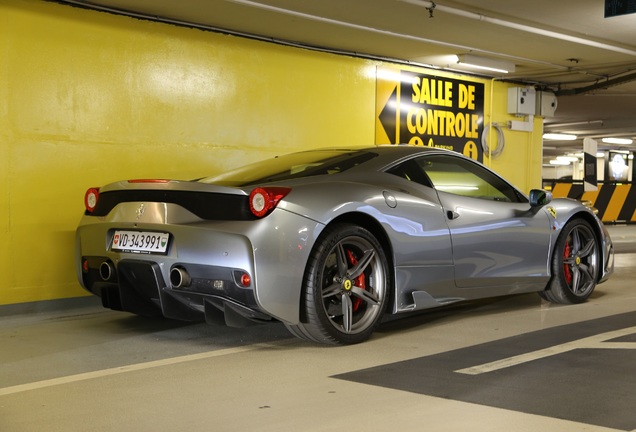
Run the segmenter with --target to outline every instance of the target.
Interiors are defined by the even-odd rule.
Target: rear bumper
[[[284,210],[276,210],[264,219],[251,221],[198,221],[182,223],[148,223],[126,222],[99,217],[85,216],[76,232],[76,258],[77,278],[85,289],[103,298],[105,306],[138,314],[163,315],[170,318],[190,320],[209,319],[213,312],[220,311],[226,314],[228,323],[234,323],[238,316],[253,320],[275,319],[293,324],[299,321],[302,278],[310,249],[321,229],[314,221]],[[148,254],[114,251],[111,247],[115,230],[126,230],[170,233],[170,242],[165,254]],[[176,267],[188,272],[189,284],[171,283],[171,273]],[[240,277],[243,273],[249,276],[247,287]],[[106,266],[110,269],[100,273],[101,266]]]
[[[84,264],[82,270],[82,284],[91,292],[101,298],[104,307],[145,316],[154,316],[161,315],[169,318],[187,321],[221,322],[234,327],[244,326],[253,321],[268,321],[272,318],[260,310],[256,303],[253,291],[239,286],[234,277],[235,270],[210,266],[176,264],[182,269],[193,270],[188,286],[175,287],[164,278],[159,264],[149,260],[126,259],[119,261],[116,266],[110,261],[113,271],[108,274],[100,271],[100,267],[109,262],[107,257],[84,257],[80,258]]]

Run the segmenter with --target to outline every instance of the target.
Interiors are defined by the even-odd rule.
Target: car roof
[[[366,151],[378,153],[384,159],[398,159],[402,157],[418,154],[432,154],[436,153],[457,155],[464,157],[464,156],[457,152],[439,147],[419,146],[404,144],[380,144],[382,145],[368,146],[342,146],[324,147],[297,151],[300,152],[312,152],[331,151],[354,152],[362,152]]]
[[[381,152],[384,154],[392,154],[403,155],[432,152],[451,153],[460,154],[456,152],[442,148],[425,146],[418,146],[407,144],[379,144],[381,145],[369,146],[341,146],[318,148],[310,149],[305,151],[327,151],[331,150],[354,151],[374,151]]]
[[[424,155],[441,154],[452,155],[466,159],[466,156],[454,151],[441,148],[424,146],[417,146],[405,144],[397,145],[382,145],[362,147],[340,148],[344,151],[367,151],[377,153],[378,157],[364,163],[364,169],[381,169],[399,162],[400,161],[418,155]],[[333,147],[331,150],[335,150]]]

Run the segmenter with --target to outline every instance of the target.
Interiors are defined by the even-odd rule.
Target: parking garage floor
[[[385,323],[366,344],[343,347],[320,347],[291,337],[280,323],[240,329],[142,318],[101,308],[99,300],[93,297],[0,307],[0,432],[48,431],[373,431],[388,430],[411,431],[635,431],[636,417],[636,226],[609,226],[617,250],[615,276],[598,287],[590,300],[583,305],[557,306],[546,303],[535,294],[487,300],[414,315]]]

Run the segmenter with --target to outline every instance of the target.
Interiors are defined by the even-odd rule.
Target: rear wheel
[[[595,288],[598,277],[600,252],[597,239],[589,223],[581,219],[574,219],[566,224],[557,240],[552,259],[552,277],[546,290],[540,293],[543,298],[555,303],[566,304],[580,303],[585,301],[592,293]]]
[[[305,318],[302,323],[287,327],[294,335],[311,341],[332,344],[355,344],[368,339],[384,313],[388,302],[389,272],[386,257],[381,246],[377,240],[368,230],[354,225],[338,224],[325,230],[311,253],[305,273],[303,287]]]

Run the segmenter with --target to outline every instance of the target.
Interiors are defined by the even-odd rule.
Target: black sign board
[[[484,132],[484,111],[485,89],[484,83],[433,75],[407,70],[388,70],[385,77],[377,79],[376,128],[376,144],[405,144],[443,148],[456,151],[481,162],[483,158],[483,148],[481,144],[481,138]]]
[[[636,13],[636,0],[605,0],[605,13],[604,17],[607,18],[623,15],[629,14]]]

